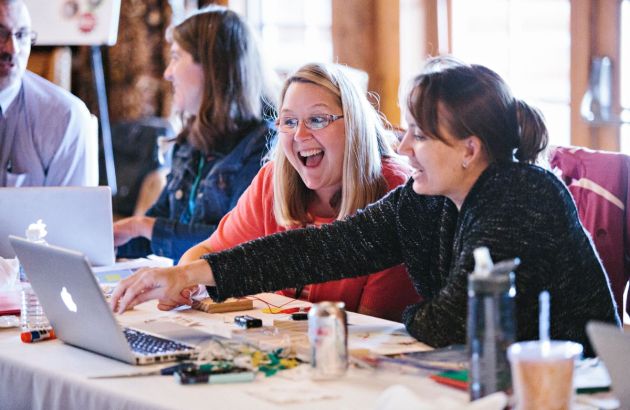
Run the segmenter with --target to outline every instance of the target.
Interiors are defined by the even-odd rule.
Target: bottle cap
[[[474,276],[488,277],[490,274],[493,267],[493,263],[488,247],[480,247],[473,250],[473,254],[475,262],[475,266],[473,274]]]
[[[469,290],[484,293],[494,293],[494,294],[508,291],[514,286],[515,276],[514,272],[520,263],[520,258],[515,258],[499,262],[492,267],[488,275],[473,274],[469,276]]]

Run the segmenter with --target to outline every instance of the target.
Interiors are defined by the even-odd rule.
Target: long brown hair
[[[523,101],[514,98],[508,86],[497,73],[481,65],[468,65],[449,56],[431,59],[422,73],[413,80],[412,88],[407,100],[408,109],[424,134],[430,137],[446,141],[438,130],[438,125],[442,123],[454,137],[461,139],[474,135],[482,140],[490,162],[503,162],[508,161],[535,162],[538,156],[548,144],[548,133],[541,113]]]
[[[272,114],[276,106],[277,85],[275,79],[263,62],[258,47],[257,41],[248,25],[234,12],[224,7],[212,5],[201,9],[173,28],[172,38],[179,46],[192,55],[194,61],[202,66],[205,84],[199,113],[184,120],[185,126],[178,139],[180,143],[184,138],[195,147],[206,154],[213,150],[227,152],[233,148],[244,135],[244,131],[254,123],[259,122],[265,114]]]

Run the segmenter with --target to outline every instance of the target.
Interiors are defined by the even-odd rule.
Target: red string
[[[295,313],[301,311],[308,311],[309,308],[297,308],[286,309],[278,311],[274,311],[274,309],[280,309],[285,306],[289,304],[300,300],[298,299],[293,299],[280,305],[276,305],[261,298],[257,296],[248,296],[247,299],[258,300],[265,304],[267,308],[271,314],[280,314]]]

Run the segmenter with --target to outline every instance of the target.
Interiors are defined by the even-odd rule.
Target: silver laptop
[[[37,244],[15,236],[10,236],[10,242],[18,256],[48,318],[58,338],[69,344],[132,364],[145,364],[195,358],[199,352],[195,346],[171,339],[129,328],[121,328],[108,304],[85,256],[81,253],[53,246]]]
[[[623,406],[630,405],[630,379],[627,372],[630,368],[630,334],[624,332],[613,324],[591,321],[586,325],[586,330],[593,347],[599,358],[603,360],[611,379],[613,392]]]
[[[110,187],[21,187],[19,188],[0,188],[0,257],[13,258],[15,254],[8,240],[9,235],[24,236],[28,226],[40,219],[46,224],[47,235],[44,239],[50,244],[68,248],[75,248],[87,255],[93,265],[112,265],[115,260],[113,237],[112,206]]]

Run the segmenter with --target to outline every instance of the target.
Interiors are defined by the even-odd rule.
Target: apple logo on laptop
[[[77,306],[75,302],[73,300],[72,295],[68,291],[64,285],[60,293],[61,297],[61,298],[64,303],[69,311],[76,313],[77,311]]]

